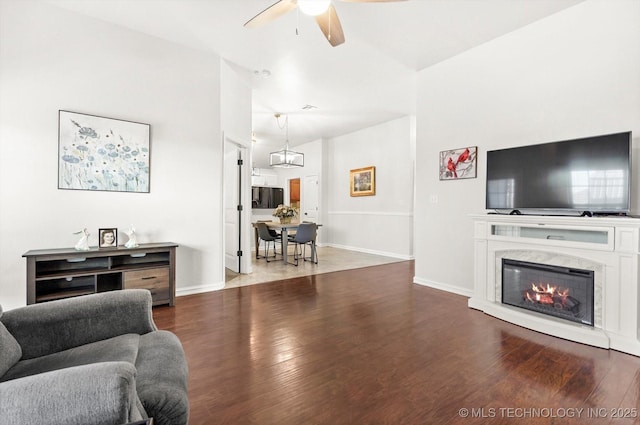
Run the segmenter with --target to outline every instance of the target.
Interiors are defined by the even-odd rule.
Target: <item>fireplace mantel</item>
[[[640,306],[638,286],[639,269],[638,260],[640,241],[640,219],[624,217],[584,217],[520,216],[491,214],[471,215],[474,222],[475,265],[474,270],[474,292],[468,303],[469,307],[480,310],[490,315],[527,328],[562,338],[599,347],[612,349],[640,356]],[[596,313],[595,325],[591,327],[501,304],[500,290],[502,277],[500,264],[503,258],[587,269],[595,271],[595,289],[594,306]]]

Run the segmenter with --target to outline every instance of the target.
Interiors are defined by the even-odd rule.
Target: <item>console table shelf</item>
[[[174,306],[175,296],[175,251],[178,245],[173,242],[142,244],[135,248],[126,248],[122,246],[110,248],[92,248],[87,251],[78,251],[72,248],[31,250],[22,255],[27,259],[27,304],[31,304],[107,291],[135,288],[149,289],[153,299],[153,305],[169,304]]]

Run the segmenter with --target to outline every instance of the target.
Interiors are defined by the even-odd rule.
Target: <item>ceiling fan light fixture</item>
[[[317,16],[322,14],[327,11],[332,0],[298,0],[297,4],[301,12],[307,15],[313,16]]]

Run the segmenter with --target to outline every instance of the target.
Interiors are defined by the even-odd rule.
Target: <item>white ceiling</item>
[[[276,0],[47,0],[52,4],[197,49],[217,53],[242,74],[253,87],[253,124],[256,152],[276,150],[285,144],[284,130],[278,127],[273,113],[280,112],[289,115],[289,140],[291,146],[322,138],[338,136],[415,112],[415,88],[416,72],[573,5],[584,0],[412,0],[390,3],[354,3],[332,0],[342,24],[347,42],[332,48],[324,38],[313,18],[294,11],[259,29],[244,29],[243,24]],[[253,71],[270,70],[271,76],[265,79]],[[255,156],[257,166],[264,166],[266,159]],[[303,105],[314,105],[315,109],[303,110]]]

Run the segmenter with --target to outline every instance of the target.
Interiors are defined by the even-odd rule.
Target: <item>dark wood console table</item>
[[[27,304],[31,304],[106,291],[139,288],[151,290],[153,305],[167,304],[173,306],[175,301],[175,255],[177,244],[168,242],[141,244],[135,248],[126,248],[122,246],[110,248],[92,248],[87,251],[78,251],[72,248],[31,250],[22,255],[27,261]]]

